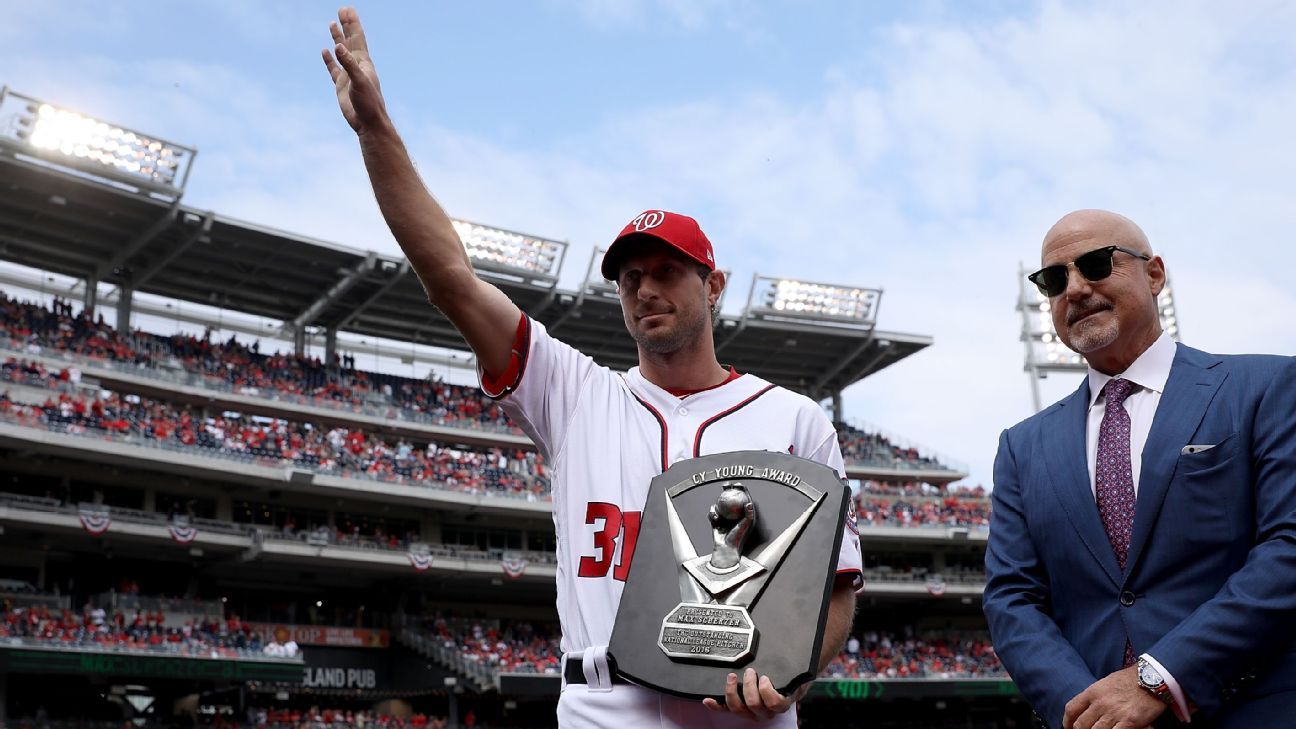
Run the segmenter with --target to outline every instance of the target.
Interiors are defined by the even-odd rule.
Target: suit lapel
[[[1099,516],[1089,479],[1086,451],[1086,437],[1089,389],[1086,377],[1078,390],[1051,410],[1043,430],[1045,459],[1054,489],[1058,498],[1081,539],[1114,584],[1119,585],[1122,580],[1121,570]]]
[[[1225,377],[1225,373],[1215,366],[1221,362],[1219,358],[1183,345],[1179,345],[1164,392],[1161,397],[1143,453],[1128,565],[1132,568],[1137,562],[1159,513],[1175,470],[1182,447],[1188,444]]]

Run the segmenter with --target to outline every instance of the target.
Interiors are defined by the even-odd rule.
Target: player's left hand
[[[729,674],[726,684],[724,705],[711,698],[704,699],[702,704],[712,711],[726,711],[756,721],[766,720],[777,714],[785,713],[803,697],[810,687],[810,681],[804,684],[788,696],[783,696],[773,686],[768,676],[758,677],[754,669],[748,668],[743,674],[741,688],[737,674]]]
[[[365,34],[357,12],[353,7],[339,9],[338,21],[330,23],[329,30],[335,45],[333,49],[322,49],[322,58],[333,81],[340,109],[345,119],[358,135],[380,124],[386,115],[385,104],[376,70],[370,55]]]
[[[1063,729],[1089,729],[1096,727],[1103,729],[1144,729],[1165,712],[1168,706],[1138,685],[1137,667],[1131,666],[1115,672],[1096,682],[1068,702],[1065,707]]]

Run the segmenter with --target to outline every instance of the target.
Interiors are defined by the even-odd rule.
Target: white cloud
[[[887,46],[868,55],[884,59],[881,83],[858,82],[839,68],[822,100],[795,107],[772,95],[709,99],[669,109],[640,110],[620,121],[577,132],[559,156],[495,151],[461,174],[489,179],[499,163],[512,194],[473,207],[515,209],[514,201],[546,200],[543,220],[607,235],[625,215],[627,198],[701,211],[709,232],[735,267],[740,289],[753,271],[886,286],[881,325],[935,335],[935,347],[852,388],[847,407],[864,418],[971,462],[975,478],[987,482],[998,430],[1029,413],[1030,399],[1015,308],[1017,261],[1033,265],[1042,233],[1069,209],[1099,205],[1126,212],[1143,224],[1171,266],[1190,343],[1222,351],[1296,351],[1296,337],[1279,319],[1295,308],[1283,282],[1295,259],[1279,241],[1292,224],[1290,171],[1296,153],[1284,130],[1296,111],[1296,86],[1289,70],[1252,53],[1257,37],[1296,27],[1291,11],[1275,5],[1267,20],[1205,5],[1142,5],[1075,9],[1049,3],[1036,16],[976,26],[896,27]],[[1066,392],[1076,379],[1055,377],[1044,385],[1048,396]],[[580,188],[584,182],[620,186]]]
[[[718,94],[669,108],[627,108],[621,117],[572,128],[548,149],[518,148],[470,131],[412,121],[403,130],[429,186],[456,216],[572,241],[563,284],[575,286],[591,253],[637,211],[659,206],[698,214],[735,278],[727,302],[739,307],[753,272],[884,287],[881,328],[931,334],[936,345],[848,390],[847,412],[967,461],[976,480],[988,483],[997,432],[1030,412],[1015,305],[1018,260],[1033,265],[1041,236],[1058,216],[1077,207],[1105,207],[1124,212],[1143,225],[1170,266],[1189,343],[1218,351],[1296,352],[1296,334],[1285,321],[1296,306],[1289,284],[1296,256],[1283,240],[1296,223],[1296,147],[1289,140],[1296,104],[1293,52],[1287,40],[1296,29],[1296,10],[1284,3],[1246,7],[1163,2],[1095,5],[1043,4],[1027,16],[1009,19],[915,22],[890,27],[876,47],[851,52],[820,74],[822,93],[790,95],[771,89]],[[337,117],[321,71],[320,103],[285,102],[263,81],[215,63],[173,62],[153,67],[95,59],[89,76],[104,87],[86,92],[85,79],[32,62],[21,67],[42,88],[65,89],[83,107],[122,120],[145,116],[125,101],[151,93],[168,101],[157,128],[184,128],[203,147],[192,200],[221,212],[357,246],[395,250],[376,212],[351,134]],[[728,3],[698,6],[668,3],[578,3],[588,22],[615,28],[642,22],[646,13],[661,13],[686,30],[712,21],[760,25]],[[1054,397],[1075,383],[1053,377],[1044,389]]]

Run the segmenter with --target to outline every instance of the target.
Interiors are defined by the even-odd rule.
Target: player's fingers
[[[330,34],[335,44],[341,44],[345,43],[345,37],[341,28],[337,21],[331,21],[329,24],[329,28]]]
[[[364,33],[357,11],[352,7],[345,7],[339,11],[339,18],[342,23],[344,32],[350,46],[357,51],[367,51],[367,44]]]
[[[360,88],[366,85],[366,79],[360,69],[358,59],[348,50],[344,44],[338,44],[334,49],[334,53],[338,62],[347,73],[354,87]]]
[[[791,702],[776,690],[768,676],[761,676],[759,682],[759,692],[763,705],[774,713],[783,713],[791,706]]]
[[[713,698],[705,698],[702,703],[708,709],[713,711],[722,712],[727,711],[727,709]]]
[[[738,678],[736,674],[729,673],[726,680],[725,697],[725,705],[728,711],[739,714],[749,714],[739,694],[738,683]]]
[[[342,69],[334,58],[331,52],[327,49],[321,50],[323,61],[333,81],[336,82],[338,78],[342,73]]]
[[[764,704],[758,684],[758,678],[754,669],[749,668],[744,672],[743,683],[743,694],[747,709],[758,719],[763,720],[772,716],[771,712]]]

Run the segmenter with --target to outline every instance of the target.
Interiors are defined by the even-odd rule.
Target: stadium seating
[[[295,708],[257,707],[251,709],[249,713],[253,721],[236,726],[263,729],[301,729],[305,727],[312,729],[446,729],[447,717],[430,715],[419,712],[407,717],[393,716],[382,712],[313,706],[304,710]]]
[[[953,496],[914,499],[877,497],[861,493],[857,498],[858,522],[862,526],[945,527],[965,527],[988,528],[990,515],[990,502]]]
[[[358,370],[350,354],[328,364],[312,357],[260,352],[259,341],[248,345],[232,337],[225,342],[213,341],[209,332],[202,337],[186,335],[162,336],[141,331],[120,333],[102,318],[74,312],[71,304],[59,301],[53,308],[19,301],[0,293],[0,346],[13,352],[72,356],[86,363],[110,366],[130,373],[218,390],[414,422],[500,432],[520,433],[496,403],[474,388]],[[839,441],[847,463],[893,469],[948,469],[945,465],[913,448],[893,444],[886,436],[838,423]]]
[[[558,674],[561,651],[556,626],[538,626],[525,622],[493,621],[469,621],[437,616],[426,620],[423,632],[425,636],[441,642],[444,647],[459,651],[464,660],[483,666],[495,672],[537,673]]]
[[[68,434],[128,438],[134,443],[194,452],[215,457],[277,465],[288,463],[324,474],[435,487],[476,494],[488,493],[531,499],[547,498],[549,485],[542,456],[523,450],[448,448],[432,442],[418,448],[407,441],[389,441],[355,428],[349,429],[223,412],[205,413],[186,406],[111,392],[84,392],[72,387],[70,370],[48,371],[38,362],[9,358],[0,367],[0,379],[16,384],[55,390],[41,404],[16,402],[6,393],[0,396],[0,419]]]
[[[848,463],[863,463],[888,468],[918,470],[942,470],[948,467],[932,457],[920,454],[916,448],[894,444],[885,436],[878,433],[871,433],[844,423],[837,423],[838,439],[844,458]]]
[[[7,392],[0,394],[0,420],[74,435],[125,438],[136,444],[192,451],[209,456],[278,465],[286,462],[324,474],[534,500],[549,499],[549,483],[542,455],[525,450],[449,448],[430,442],[420,448],[407,441],[389,441],[356,428],[349,429],[224,412],[208,414],[188,406],[104,391],[90,392],[75,388],[69,368],[51,371],[38,361],[10,357],[0,364],[0,381],[51,391],[41,404],[16,402]],[[990,507],[985,497],[925,486],[887,485],[865,482],[856,499],[861,526],[942,527],[988,527]],[[385,540],[397,539],[396,549],[406,540],[387,534]],[[363,535],[348,534],[335,536],[355,538]]]
[[[73,315],[70,304],[56,304],[57,311],[5,297],[0,291],[0,343],[15,351],[75,355],[93,363],[124,365],[126,371],[173,380],[182,372],[185,384],[194,384],[213,389],[388,417],[398,415],[415,422],[518,433],[498,406],[474,388],[357,370],[349,355],[327,366],[316,358],[276,353],[261,355],[258,341],[249,346],[233,338],[223,343],[211,341],[210,332],[202,338],[184,335],[165,337],[140,331],[122,334],[106,323],[101,315],[93,319],[84,312]]]
[[[259,636],[235,617],[218,620],[209,618],[198,620],[190,619],[178,624],[159,611],[136,610],[129,616],[119,610],[111,614],[91,602],[79,612],[53,609],[43,606],[15,607],[6,605],[0,616],[0,639],[12,645],[54,646],[81,650],[173,655],[220,658],[299,659],[295,646],[263,645]]]
[[[839,678],[887,679],[1006,677],[1006,673],[997,659],[987,633],[946,631],[923,634],[919,637],[906,637],[893,633],[871,631],[849,638],[846,648],[830,664],[823,674],[828,677]]]
[[[824,673],[825,677],[899,680],[922,678],[1005,677],[1005,673],[985,632],[931,631],[915,637],[910,629],[905,634],[871,631],[852,637],[845,648],[830,664]],[[426,620],[422,629],[423,635],[459,652],[463,659],[496,672],[558,673],[561,654],[556,626],[538,626],[524,622],[470,620],[436,616]]]
[[[302,542],[307,544],[357,550],[379,550],[407,552],[416,544],[425,545],[428,556],[456,559],[497,562],[506,557],[518,558],[534,564],[554,564],[556,560],[555,552],[517,549],[481,549],[460,544],[422,543],[418,533],[410,532],[404,534],[386,533],[378,526],[349,526],[333,521],[317,524],[298,525],[290,518],[281,523],[270,524],[229,521],[191,516],[177,510],[168,511],[158,504],[159,511],[149,512],[106,505],[95,505],[107,513],[113,521],[162,527],[172,523],[177,516],[184,516],[187,524],[205,532],[230,535],[248,536],[254,531],[259,533],[261,539],[282,542]],[[0,506],[21,510],[76,515],[82,505],[53,498],[0,491]],[[10,589],[0,589],[0,593],[21,594],[29,590],[25,587],[22,592]]]

